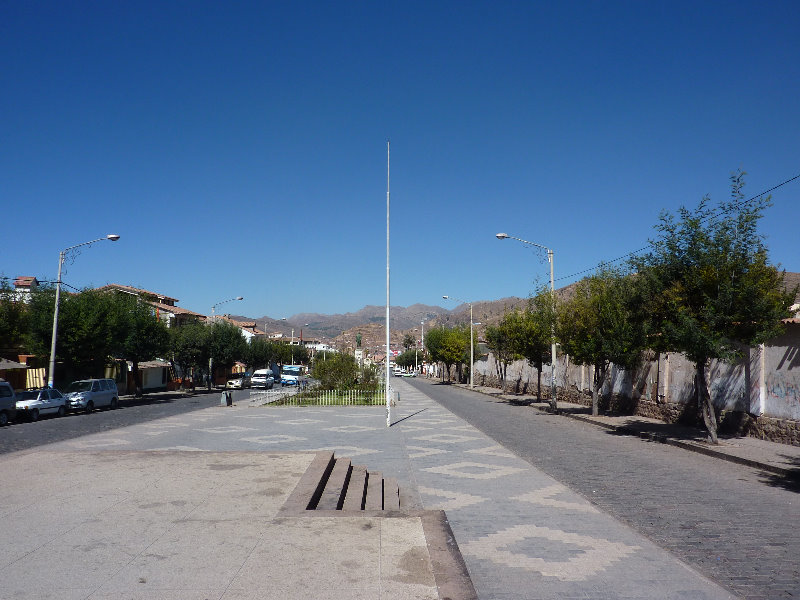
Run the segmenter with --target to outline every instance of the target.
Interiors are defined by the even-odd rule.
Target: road
[[[85,435],[137,424],[204,408],[218,404],[220,400],[221,390],[208,393],[202,391],[192,396],[179,393],[157,393],[145,395],[143,398],[121,397],[119,409],[113,410],[99,410],[90,414],[78,413],[69,413],[63,418],[43,416],[36,422],[18,421],[0,429],[0,454],[28,449],[50,443],[66,440]],[[249,390],[234,390],[235,399],[249,395]]]
[[[800,515],[800,497],[797,490],[774,485],[772,478],[755,470],[677,448],[632,437],[617,435],[583,422],[548,414],[531,407],[512,405],[469,390],[422,380],[405,380],[525,460],[591,501],[600,509],[622,521],[731,591],[747,598],[790,598],[800,596],[800,538],[795,527]]]

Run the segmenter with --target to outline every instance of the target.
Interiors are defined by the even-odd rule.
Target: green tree
[[[599,395],[605,383],[611,363],[626,369],[635,369],[648,342],[647,329],[648,320],[638,278],[610,269],[603,269],[598,273],[581,281],[577,286],[573,297],[560,307],[558,329],[562,348],[579,364],[594,365],[592,396],[592,414],[597,415],[599,411]]]
[[[210,339],[209,343],[210,355],[214,366],[229,369],[238,361],[246,361],[248,350],[248,345],[239,328],[231,323],[224,321],[216,321],[210,327]]]
[[[28,307],[28,327],[25,337],[25,344],[31,353],[41,357],[48,357],[50,352],[55,296],[55,288],[50,285],[43,285],[31,292]],[[63,294],[62,301],[67,296]]]
[[[313,362],[311,376],[319,382],[319,388],[334,390],[344,390],[353,389],[357,386],[359,378],[359,368],[355,358],[351,355],[337,352],[333,352],[323,356],[318,355]]]
[[[399,366],[403,368],[409,368],[415,366],[417,359],[418,361],[417,350],[407,350],[396,357],[395,358],[395,363]]]
[[[509,329],[512,347],[515,353],[525,358],[537,371],[537,398],[541,401],[541,374],[544,364],[552,363],[552,347],[556,308],[555,299],[549,289],[542,288],[536,295],[530,298],[524,311],[516,311],[512,313],[511,322]],[[555,398],[550,398],[551,405],[555,408]]]
[[[108,298],[113,298],[113,305],[115,309],[111,321],[114,344],[117,356],[132,362],[132,370],[134,374],[135,390],[135,395],[140,396],[142,392],[142,386],[138,366],[140,362],[151,360],[160,357],[164,357],[169,350],[169,335],[165,323],[158,318],[153,307],[134,296],[113,293],[106,293]]]
[[[432,361],[441,362],[445,365],[446,369],[447,380],[449,381],[451,367],[455,364],[461,364],[469,354],[469,329],[467,325],[453,328],[435,327],[426,333],[425,344]]]
[[[253,338],[249,344],[245,362],[251,369],[270,368],[273,363],[280,363],[282,355],[281,350],[278,346],[283,346],[283,344],[279,344],[260,338]]]
[[[656,228],[658,235],[649,253],[636,262],[641,275],[649,284],[657,343],[660,348],[684,353],[696,366],[695,385],[697,403],[712,443],[717,443],[717,416],[709,393],[706,371],[712,359],[730,361],[741,355],[743,347],[757,345],[782,332],[781,319],[788,316],[794,293],[784,291],[783,274],[769,262],[767,249],[757,227],[764,210],[771,205],[770,197],[758,197],[746,201],[743,193],[744,173],[740,171],[731,175],[731,198],[712,208],[708,197],[704,197],[694,211],[681,206],[677,218],[669,213],[663,213]]]
[[[199,322],[192,322],[179,327],[173,327],[169,329],[170,339],[170,346],[173,362],[181,369],[184,374],[203,370],[207,366],[210,353],[210,328]]]
[[[406,350],[416,345],[416,340],[414,336],[410,333],[406,333],[403,338],[402,346]]]
[[[115,316],[119,311],[119,295],[90,289],[75,293],[62,293],[60,303],[56,350],[57,369],[55,377],[57,387],[66,380],[88,377],[102,377],[109,358],[117,352],[119,335],[115,325]],[[49,357],[50,351],[55,294],[52,287],[41,287],[31,294],[28,310],[28,329],[26,337],[27,345],[31,352],[41,357]]]
[[[3,277],[0,281],[0,352],[10,352],[19,350],[24,344],[25,336],[28,326],[28,312],[26,304],[18,300],[14,289]]]
[[[515,352],[512,342],[511,329],[516,316],[512,313],[506,313],[500,322],[497,326],[488,325],[485,331],[485,335],[487,346],[491,350],[495,360],[495,369],[502,388],[505,388],[505,382],[508,365],[515,360],[522,357]]]

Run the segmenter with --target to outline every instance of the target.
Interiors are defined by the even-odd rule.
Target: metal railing
[[[303,405],[334,406],[371,405],[385,405],[384,389],[371,391],[363,390],[307,390],[276,400],[273,404],[296,406]]]

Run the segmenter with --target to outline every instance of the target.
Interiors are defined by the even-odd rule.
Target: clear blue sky
[[[556,276],[562,286],[577,278],[571,275],[646,245],[661,210],[695,205],[704,194],[726,199],[729,173],[741,167],[749,173],[746,192],[753,195],[800,173],[800,4],[796,2],[212,2],[39,2],[0,4],[1,81],[0,106],[0,192],[3,227],[0,274],[55,279],[60,249],[114,232],[122,238],[85,249],[67,268],[63,281],[77,288],[120,282],[177,297],[185,308],[208,314],[213,303],[240,295],[246,300],[219,310],[279,318],[302,312],[343,313],[385,302],[386,140],[391,139],[391,241],[392,305],[446,304],[443,294],[474,301],[527,295],[549,279],[547,263],[518,241],[494,239],[500,231],[554,248]],[[776,191],[762,224],[774,263],[799,272],[798,226],[800,179]]]

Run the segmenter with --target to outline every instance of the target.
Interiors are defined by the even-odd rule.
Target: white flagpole
[[[387,182],[386,205],[386,342],[385,365],[385,392],[386,398],[387,428],[391,426],[390,413],[390,388],[389,379],[390,335],[390,228],[390,189],[389,184],[390,180],[389,176],[390,172],[389,168],[390,164],[390,143],[387,139]]]

